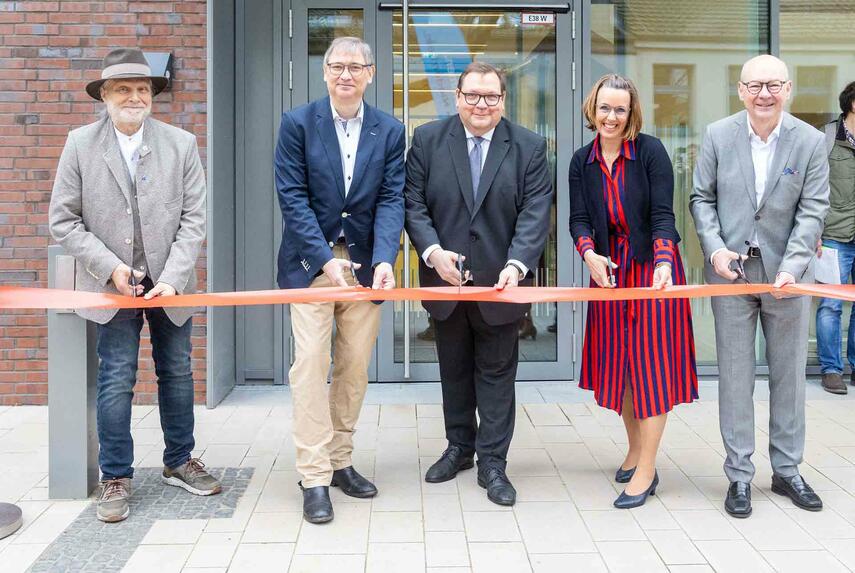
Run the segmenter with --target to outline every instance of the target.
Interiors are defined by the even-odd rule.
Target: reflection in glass
[[[838,95],[848,83],[855,80],[855,36],[852,32],[852,26],[855,19],[855,4],[850,0],[817,0],[810,2],[791,0],[780,0],[780,57],[788,64],[793,82],[793,89],[790,110],[794,115],[820,129],[840,114]],[[817,364],[814,314],[819,300],[814,298],[812,302],[813,310],[810,321],[809,364]],[[842,349],[846,349],[848,341],[847,334],[851,303],[844,303],[841,320]]]
[[[323,76],[323,57],[330,44],[336,37],[349,36],[363,37],[363,10],[325,9],[308,9],[308,16],[308,101],[327,96],[328,92]]]
[[[654,0],[643,2],[631,0],[591,0],[591,81],[606,73],[613,72],[628,76],[638,86],[645,121],[644,131],[661,139],[672,160],[675,178],[674,208],[678,230],[683,240],[681,250],[689,283],[703,284],[703,257],[688,205],[694,165],[706,125],[744,108],[736,95],[736,83],[742,63],[750,57],[768,51],[768,2],[758,0],[709,2],[700,9],[697,3]],[[698,364],[715,364],[715,349],[713,320],[709,299],[694,299],[692,304]]]
[[[482,11],[444,11],[411,13],[409,27],[409,133],[421,124],[456,113],[455,92],[458,75],[474,60],[489,62],[507,73],[506,118],[544,136],[548,142],[548,155],[554,172],[556,149],[555,119],[556,101],[555,24],[522,24],[520,12]],[[556,306],[550,303],[534,305],[520,341],[520,361],[557,361],[557,345],[554,327],[556,320]],[[417,301],[411,304],[410,329],[412,362],[436,362],[436,355],[432,329],[426,312]],[[394,114],[403,120],[402,13],[397,11],[393,16]],[[554,206],[546,250],[535,272],[537,286],[557,286],[555,211]],[[403,363],[404,303],[394,303],[394,361]],[[418,261],[420,254],[411,249],[409,269],[403,269],[403,256],[398,257],[396,272],[399,284],[403,284],[403,272],[409,273],[412,286],[418,286]],[[531,336],[522,339],[526,331]]]

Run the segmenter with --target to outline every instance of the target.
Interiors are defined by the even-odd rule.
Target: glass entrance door
[[[562,70],[559,61],[570,62],[569,46],[569,15],[552,12],[527,12],[493,5],[482,9],[438,10],[410,9],[408,36],[409,135],[419,125],[455,114],[455,91],[458,75],[474,60],[489,62],[507,73],[506,118],[546,137],[550,163],[556,179],[556,189],[545,251],[534,273],[538,287],[572,283],[572,249],[566,229],[566,176],[561,176],[559,166],[568,163],[572,150],[570,132],[571,102],[569,66]],[[433,326],[428,314],[418,301],[386,304],[377,355],[379,381],[439,381]],[[572,306],[548,303],[533,306],[520,328],[520,379],[573,379]],[[392,51],[387,69],[378,68],[378,89],[392,91],[387,110],[403,121],[403,17],[400,9],[378,17],[378,52]],[[396,269],[398,285],[417,287],[419,254],[403,236]],[[391,26],[391,39],[384,32],[384,23]],[[557,136],[562,125],[568,133]]]

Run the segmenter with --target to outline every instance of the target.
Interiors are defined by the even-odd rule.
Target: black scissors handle
[[[132,289],[132,297],[136,297],[137,296],[136,287],[137,286],[134,269],[132,267],[130,270],[129,284],[131,285]]]

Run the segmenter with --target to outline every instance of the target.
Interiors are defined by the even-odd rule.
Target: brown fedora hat
[[[142,51],[135,48],[119,48],[108,53],[103,60],[101,78],[86,85],[86,91],[94,99],[101,101],[100,88],[106,80],[127,78],[134,79],[150,79],[152,83],[153,96],[159,93],[168,85],[168,79],[161,76],[152,76],[150,67]]]

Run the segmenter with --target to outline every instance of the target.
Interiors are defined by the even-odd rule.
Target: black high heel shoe
[[[621,467],[619,467],[616,472],[615,477],[615,481],[618,483],[628,483],[631,479],[635,472],[636,467],[631,468],[626,470]]]
[[[615,501],[613,505],[617,508],[622,509],[628,509],[643,506],[649,495],[654,495],[657,487],[659,483],[658,472],[656,472],[653,480],[649,487],[643,493],[636,495],[628,495],[625,490],[619,496]]]

